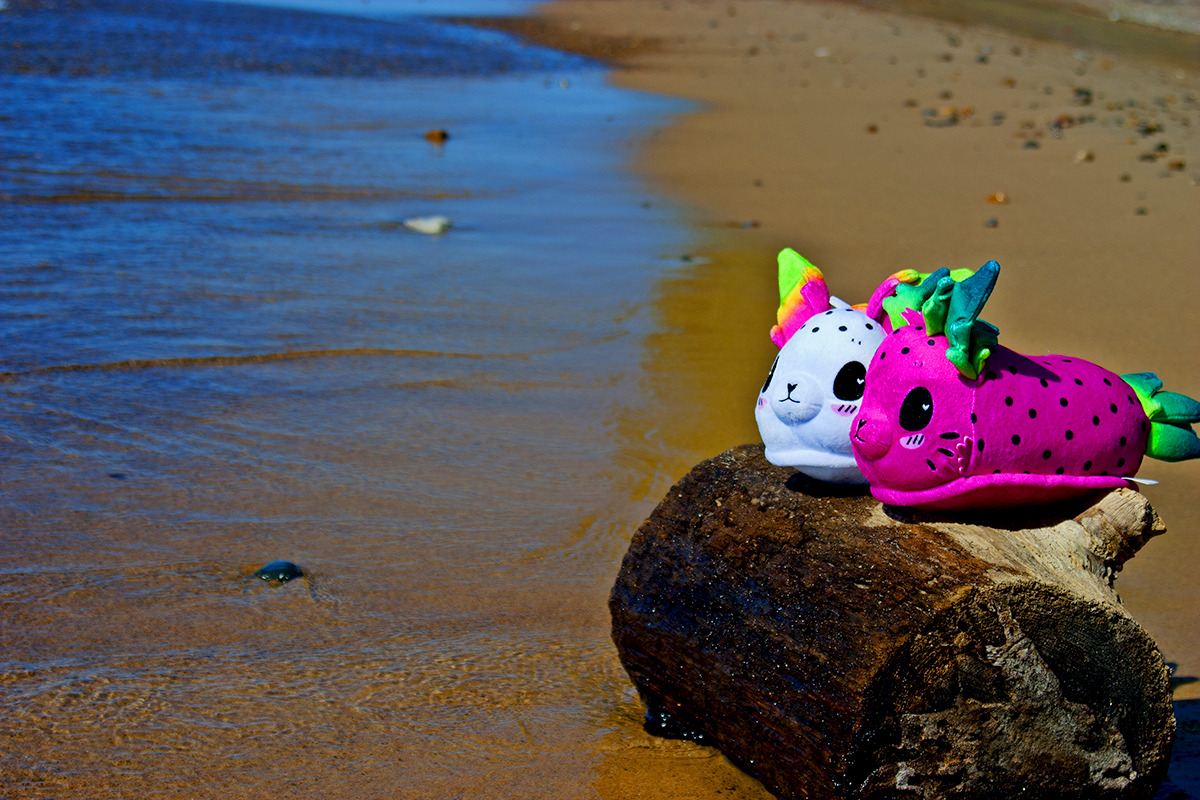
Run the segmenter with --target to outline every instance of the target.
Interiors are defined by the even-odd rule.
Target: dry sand
[[[691,258],[654,298],[665,331],[651,343],[648,364],[659,372],[665,412],[660,435],[690,442],[698,459],[757,436],[750,408],[774,352],[765,337],[777,304],[774,252],[792,245],[824,270],[835,294],[861,302],[884,276],[901,268],[974,267],[996,258],[1003,274],[984,315],[1001,329],[1001,343],[1022,352],[1075,354],[1120,372],[1157,371],[1171,389],[1200,397],[1200,75],[1195,40],[1170,39],[1170,57],[1148,58],[1120,42],[1157,33],[1113,27],[1113,50],[1035,40],[1026,35],[827,2],[647,2],[643,0],[568,0],[541,7],[533,35],[619,59],[617,84],[695,101],[695,110],[646,135],[634,166],[703,229]],[[1177,699],[1200,698],[1200,583],[1200,463],[1146,462],[1139,476],[1162,482],[1145,490],[1170,529],[1128,565],[1117,584],[1129,608],[1177,667]],[[641,756],[627,749],[601,769],[599,784],[651,774],[695,797],[754,795],[754,785],[719,763],[700,768],[660,752],[671,745],[647,740]]]

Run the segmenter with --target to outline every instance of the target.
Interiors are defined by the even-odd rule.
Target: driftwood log
[[[622,662],[647,707],[647,729],[713,744],[784,798],[1148,798],[1166,774],[1174,728],[1168,668],[1151,637],[1125,612],[1112,586],[1117,570],[1164,525],[1139,493],[1123,489],[1032,516],[955,520],[884,506],[863,492],[819,483],[764,461],[761,445],[745,445],[702,463],[675,486],[634,536],[611,595],[613,635]]]

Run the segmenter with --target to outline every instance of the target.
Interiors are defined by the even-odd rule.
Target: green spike
[[[1141,405],[1144,412],[1149,419],[1153,420],[1160,416],[1162,412],[1161,406],[1153,396],[1162,389],[1163,384],[1156,374],[1149,372],[1127,374],[1120,376],[1134,391]]]
[[[1147,444],[1146,454],[1157,459],[1170,462],[1186,460],[1200,457],[1200,440],[1189,426],[1157,422],[1152,422],[1151,429]]]
[[[994,288],[999,272],[999,263],[990,260],[975,273],[960,283],[948,283],[952,291],[944,297],[939,293],[936,304],[927,304],[923,311],[930,332],[945,330],[949,345],[946,356],[963,376],[972,380],[977,378],[998,339],[998,328],[977,319],[979,314]]]
[[[1160,414],[1151,420],[1165,422],[1171,424],[1187,424],[1200,422],[1200,402],[1183,394],[1167,391],[1160,391],[1154,395],[1153,399],[1157,402],[1161,410]]]
[[[1163,383],[1154,373],[1145,372],[1124,375],[1120,377],[1133,388],[1148,418],[1152,421],[1172,424],[1200,422],[1200,401],[1179,393],[1162,390]]]
[[[882,305],[890,320],[893,330],[903,327],[909,323],[903,316],[905,311],[913,310],[920,311],[928,300],[934,293],[941,279],[951,274],[947,268],[940,268],[925,276],[922,282],[916,285],[911,285],[902,283],[895,287],[893,295],[884,299]]]
[[[927,333],[932,336],[942,333],[946,330],[947,315],[956,284],[947,272],[945,276],[939,279],[934,286],[931,295],[924,302],[920,308],[925,322]]]

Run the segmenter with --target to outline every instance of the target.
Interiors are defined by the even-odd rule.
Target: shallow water
[[[5,638],[0,661],[0,784],[24,797],[249,796],[285,787],[292,796],[586,796],[613,726],[636,730],[639,710],[608,641],[607,593],[629,535],[689,453],[646,473],[667,445],[655,440],[643,391],[643,345],[658,312],[646,298],[683,251],[686,232],[672,211],[622,170],[630,140],[681,107],[607,86],[598,66],[472,30],[324,18],[272,9],[104,2],[64,8],[19,6],[0,20],[0,36],[28,44],[0,70],[4,109],[0,299],[0,440],[0,616]],[[454,67],[404,66],[377,39],[415,41]],[[320,35],[320,47],[257,49],[253,64],[220,43],[262,41],[266,29],[277,42]],[[189,21],[160,48],[119,47],[121,30],[174,29],[176,14]],[[308,577],[272,588],[252,573],[275,558],[297,562]],[[401,219],[443,213],[454,223],[440,238],[406,231]],[[451,132],[443,146],[422,137],[432,127]],[[70,16],[87,13],[86,36]]]

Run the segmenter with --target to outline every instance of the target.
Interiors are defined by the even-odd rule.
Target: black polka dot
[[[957,432],[945,432],[940,434],[940,438],[950,440],[952,440],[960,438],[960,434]]]
[[[1067,398],[1063,397],[1061,397],[1059,402],[1061,406],[1065,408],[1066,407],[1068,406],[1068,402]]]
[[[1104,384],[1111,387],[1112,385],[1111,380],[1107,378],[1103,379]]]
[[[829,315],[834,313],[834,310],[829,310],[825,312],[824,311],[824,315]]]
[[[1093,416],[1092,420],[1094,426],[1099,426],[1100,424],[1100,418],[1097,416]]]
[[[1118,459],[1117,463],[1117,467],[1119,468],[1124,466],[1125,462],[1125,457],[1124,459],[1123,457]]]
[[[886,355],[886,351],[881,350],[879,353],[878,358],[879,360],[883,360],[883,359]]]
[[[1042,456],[1043,460],[1049,460],[1052,456],[1051,450],[1047,449],[1043,451]]]
[[[1005,397],[1005,405],[1010,407],[1013,406],[1014,402],[1014,398],[1010,396]]]
[[[1141,423],[1141,428],[1143,432],[1147,430],[1148,428],[1148,420],[1144,419],[1143,419]]]
[[[1118,412],[1118,408],[1115,403],[1111,403],[1110,406],[1110,411],[1114,414]]]
[[[1077,378],[1073,381],[1079,386],[1083,386],[1083,382],[1081,379]]]
[[[1011,374],[1016,375],[1018,371],[1017,367],[1012,365],[1011,365],[1007,368],[1010,373]]]
[[[1124,448],[1127,444],[1127,438],[1123,436],[1119,438],[1119,445]]]
[[[866,323],[865,327],[866,327],[867,330],[874,330],[874,326],[870,323]]]
[[[1028,412],[1029,416],[1031,419],[1035,419],[1037,417],[1037,413],[1036,409],[1031,408]]]
[[[1016,434],[1015,433],[1012,437],[1012,443],[1015,445],[1019,445],[1021,440],[1020,436]]]
[[[1048,388],[1048,383],[1046,379],[1040,379],[1040,383],[1043,388]]]
[[[1084,463],[1083,467],[1084,471],[1089,471],[1092,467],[1092,461],[1089,460]]]
[[[999,377],[996,372],[989,369],[986,374],[987,379],[991,380],[995,380]]]
[[[1065,470],[1065,468],[1060,466],[1056,469],[1055,473],[1056,475],[1060,475],[1064,474]]]
[[[819,331],[819,327],[814,327],[813,329],[812,327],[812,332],[816,332]]]
[[[842,332],[844,332],[848,330],[846,326],[839,326],[838,330]]]
[[[903,347],[901,351],[902,354],[907,354],[910,352],[910,348],[906,347]]]
[[[973,413],[972,413],[970,417],[971,422],[974,424],[978,422],[977,414]]]
[[[980,439],[977,443],[977,448],[980,453],[984,450],[985,444],[983,439]]]
[[[1068,358],[1064,358],[1061,360],[1065,363],[1071,363],[1072,361],[1072,359]]]
[[[1130,405],[1136,404],[1135,403],[1135,398],[1132,394],[1128,396],[1128,401]]]
[[[1073,439],[1074,435],[1073,431],[1067,428],[1064,435],[1065,439],[1069,441]]]
[[[993,471],[993,474],[999,474],[1001,473],[1001,469],[997,469]]]
[[[930,339],[928,340],[927,341],[927,346],[931,346],[935,345],[935,341],[934,339]]]

